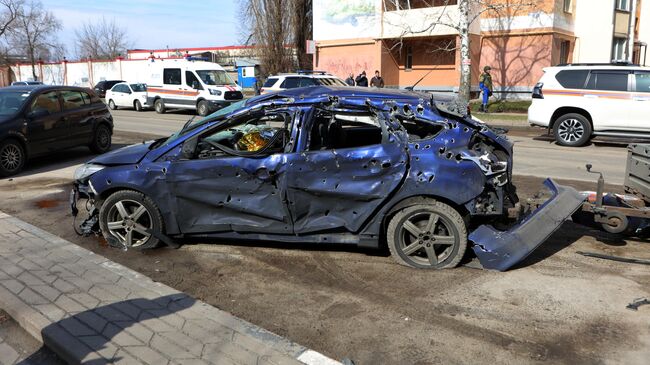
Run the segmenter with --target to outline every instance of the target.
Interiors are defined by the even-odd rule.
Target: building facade
[[[527,96],[542,74],[544,67],[565,63],[605,63],[615,59],[645,64],[645,40],[650,41],[650,0],[489,0],[491,10],[482,9],[476,0],[467,0],[470,4],[470,17],[469,35],[471,43],[470,60],[461,60],[458,48],[459,0],[314,0],[314,68],[331,72],[342,78],[365,71],[369,74],[380,71],[388,87],[404,88],[415,85],[415,89],[443,92],[458,91],[461,62],[471,63],[473,89],[477,88],[478,76],[484,66],[491,65],[496,94],[505,97]]]

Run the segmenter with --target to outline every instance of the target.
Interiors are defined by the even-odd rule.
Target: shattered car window
[[[356,114],[334,113],[323,110],[317,110],[312,122],[310,132],[309,147],[309,151],[358,147],[380,144],[382,140],[382,132],[380,124],[374,115],[366,114]]]
[[[283,113],[254,116],[246,116],[237,121],[238,123],[230,124],[225,129],[221,128],[211,131],[200,137],[199,144],[199,158],[209,158],[226,154],[231,155],[268,154],[282,152],[287,143],[289,132],[289,115]]]

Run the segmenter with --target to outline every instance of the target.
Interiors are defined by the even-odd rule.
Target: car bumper
[[[549,127],[551,115],[549,113],[549,108],[544,106],[539,100],[534,100],[528,109],[528,123],[533,126],[538,126],[547,128]]]
[[[505,271],[522,261],[558,229],[564,221],[582,206],[586,196],[571,187],[558,185],[552,179],[548,179],[543,183],[554,195],[508,231],[498,231],[494,227],[487,225],[480,226],[469,235],[469,239],[474,243],[473,249],[484,269]]]

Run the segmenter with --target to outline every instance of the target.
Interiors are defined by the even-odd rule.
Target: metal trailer
[[[650,215],[650,144],[629,144],[624,187],[626,194],[620,194],[604,193],[604,179],[602,173],[591,170],[591,164],[586,165],[587,171],[599,174],[596,192],[589,195],[579,211],[573,217],[577,223],[586,224],[592,222],[598,224],[606,231],[612,233],[627,233],[634,234],[648,226]]]

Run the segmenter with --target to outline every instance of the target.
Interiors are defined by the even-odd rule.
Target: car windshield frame
[[[20,91],[4,90],[0,92],[0,116],[12,116],[18,113],[24,107],[26,102],[30,95],[30,92],[26,91]],[[8,96],[16,97],[19,99],[23,98],[18,105],[14,107],[8,108],[6,106]]]
[[[199,78],[205,85],[210,86],[220,86],[225,85],[236,86],[236,84],[228,74],[225,70],[216,70],[196,70],[195,72]],[[208,75],[210,77],[208,80]]]
[[[185,135],[191,131],[197,128],[210,122],[216,121],[233,112],[245,106],[248,99],[243,99],[228,106],[218,110],[211,114],[205,117],[192,122],[188,124],[165,140],[159,145],[162,146],[167,145],[175,141],[179,138]],[[156,148],[159,146],[155,146]]]

